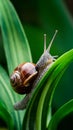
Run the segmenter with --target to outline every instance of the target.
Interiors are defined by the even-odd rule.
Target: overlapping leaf
[[[71,14],[72,14],[71,10],[70,9],[70,4],[69,6],[68,1],[56,0],[55,1],[51,0],[47,1],[49,0],[40,0],[39,3],[39,12],[42,24],[43,24],[43,29],[44,27],[47,33],[48,31],[48,36],[52,35],[52,34],[56,28],[57,29],[60,31],[58,31],[58,35],[55,41],[56,41],[56,44],[53,45],[52,50],[54,46],[55,52],[52,53],[55,54],[61,55],[68,50],[72,48],[73,48],[73,35],[72,37],[73,31],[73,18]],[[72,85],[69,89],[69,83],[73,84],[72,83],[73,81],[72,82],[73,69],[70,65],[70,68],[64,75],[63,79],[61,80],[63,83],[64,84],[60,83],[58,88],[55,94],[54,102],[57,107],[61,106],[62,104],[68,100],[73,97],[72,93],[73,89]],[[69,81],[67,84],[67,79],[69,79]],[[70,74],[71,78],[68,78]],[[66,97],[68,98],[63,98]],[[60,102],[59,100],[60,98]],[[64,87],[61,87],[62,86]]]
[[[73,99],[72,99],[66,103],[61,107],[59,109],[53,116],[48,127],[48,130],[57,130],[57,127],[60,121],[66,116],[72,112],[73,112]]]
[[[31,130],[46,130],[47,126],[48,128],[49,122],[47,119],[48,119],[48,115],[50,112],[52,100],[54,91],[58,83],[64,72],[67,68],[72,61],[73,63],[73,49],[63,55],[59,58],[56,61],[46,73],[37,86],[37,87],[34,93],[33,94],[32,98],[28,106],[24,119],[23,129],[28,130],[26,129]],[[51,115],[50,118],[51,120]],[[68,60],[65,60],[66,59]]]
[[[8,68],[10,74],[11,74],[14,68],[20,63],[28,61],[32,61],[30,50],[30,48],[29,48],[27,39],[22,27],[18,17],[11,3],[9,2],[11,1],[5,0],[0,0],[0,21],[2,32],[4,44],[4,47],[7,60]]]
[[[14,128],[19,129],[21,128],[22,120],[23,117],[21,112],[18,112],[14,111],[13,105],[18,98],[19,100],[19,95],[18,97],[14,94],[10,84],[9,78],[6,73],[4,69],[1,67],[0,68],[0,91],[1,89],[0,94],[0,101],[1,99],[0,103],[0,114],[3,115],[3,119],[4,117],[6,124],[8,122],[9,124],[12,119],[13,123],[13,126],[14,124],[13,128],[16,129]],[[5,113],[8,113],[9,114],[9,118],[6,117]],[[9,119],[11,116],[11,120],[9,122]],[[2,102],[4,103],[2,105],[1,101]],[[3,107],[3,105],[4,104],[4,109]],[[2,111],[2,107],[3,109],[3,110]]]
[[[14,122],[10,114],[6,108],[5,103],[3,103],[3,102],[0,98],[0,118],[1,118],[6,122],[8,129],[12,130],[16,128],[13,127],[15,127]]]
[[[7,61],[8,68],[9,74],[11,74],[13,70],[18,64],[23,62],[26,61],[32,61],[30,50],[26,36],[18,17],[14,8],[9,0],[0,0],[0,23],[3,39],[3,44]],[[1,89],[0,95],[0,99],[2,103],[0,105],[0,114],[3,119],[4,119],[7,124],[10,130],[11,129],[15,129],[19,130],[21,129],[22,121],[24,113],[24,111],[22,112],[16,112],[13,107],[14,103],[22,98],[22,96],[20,96],[14,93],[11,87],[8,75],[2,67],[0,67],[0,91]],[[6,120],[6,116],[7,115],[8,115],[7,122]],[[10,123],[12,120],[12,126],[11,123]],[[4,114],[6,113],[6,115],[5,116]],[[8,124],[9,122],[10,124]]]

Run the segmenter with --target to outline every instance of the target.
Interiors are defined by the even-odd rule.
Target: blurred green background
[[[73,1],[71,0],[36,0],[38,1],[30,0],[11,0],[19,16],[24,28],[26,34],[28,39],[31,50],[32,55],[33,59],[33,62],[36,63],[43,52],[43,34],[46,33],[47,35],[47,46],[52,38],[54,33],[56,29],[58,29],[58,33],[56,37],[53,45],[51,49],[51,54],[60,56],[61,55],[68,50],[72,48],[73,48]],[[59,84],[55,92],[53,102],[53,106],[54,110],[56,110],[63,104],[69,100],[73,98],[73,64],[71,64],[67,71],[66,71]],[[2,37],[0,34],[0,64],[7,70],[6,60],[2,43]],[[72,119],[71,120],[72,122]],[[66,123],[67,125],[67,122]]]

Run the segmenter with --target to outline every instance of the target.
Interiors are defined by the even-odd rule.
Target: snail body
[[[14,107],[16,110],[23,109],[25,108],[32,94],[32,91],[36,86],[41,78],[44,74],[49,68],[55,60],[55,57],[50,54],[49,52],[54,39],[57,33],[57,30],[56,30],[54,35],[50,43],[48,48],[46,50],[46,34],[44,34],[44,52],[36,64],[30,63],[29,62],[21,64],[17,67],[15,68],[13,73],[12,74],[10,78],[10,81],[13,88],[17,93],[22,94],[26,94],[26,96],[19,102],[14,105]]]

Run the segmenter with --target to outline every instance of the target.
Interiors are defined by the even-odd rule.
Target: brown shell
[[[16,67],[12,75],[11,76],[10,81],[13,88],[17,93],[21,94],[25,94],[26,92],[26,94],[30,92],[31,91],[33,82],[36,77],[38,73],[38,71],[37,71],[35,66],[37,66],[35,64],[27,62],[27,63],[20,64],[18,67]]]

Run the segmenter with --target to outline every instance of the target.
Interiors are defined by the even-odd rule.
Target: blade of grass
[[[11,74],[13,70],[18,64],[23,62],[26,61],[32,61],[30,50],[26,36],[21,24],[17,14],[16,13],[15,9],[14,8],[9,0],[0,0],[0,23],[2,31],[4,47],[7,60],[8,68],[10,74]]]
[[[48,130],[56,130],[59,123],[63,118],[72,112],[73,112],[73,99],[71,100],[66,103],[61,107],[59,108],[57,112],[53,115],[51,120],[50,121],[48,128]]]
[[[30,101],[27,109],[25,115],[23,123],[23,129],[28,130],[26,129],[31,130],[46,130],[47,124],[48,126],[47,121],[47,113],[49,113],[48,109],[50,110],[51,105],[53,96],[53,94],[58,83],[64,72],[67,68],[72,61],[73,63],[73,49],[67,52],[55,61],[55,62],[48,71],[47,71],[38,84],[34,92]]]

